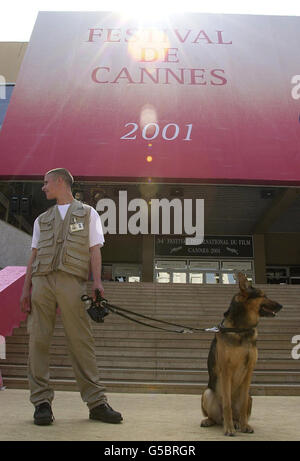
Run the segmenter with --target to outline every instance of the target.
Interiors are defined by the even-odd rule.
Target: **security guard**
[[[35,220],[32,244],[32,252],[28,265],[22,295],[20,301],[22,311],[30,313],[28,317],[28,329],[30,334],[28,375],[31,401],[35,407],[34,423],[38,425],[47,425],[52,423],[54,418],[51,407],[54,393],[49,384],[49,350],[55,324],[56,308],[59,306],[73,368],[83,401],[87,403],[90,418],[110,423],[119,423],[123,420],[121,414],[113,410],[107,402],[103,385],[99,382],[94,344],[88,317],[80,297],[86,293],[86,281],[88,280],[90,267],[93,275],[93,293],[97,288],[103,297],[104,292],[101,280],[101,247],[104,241],[100,217],[93,208],[74,199],[71,190],[73,178],[68,169],[58,168],[45,173],[43,191],[49,200],[56,199],[57,204],[41,215]]]

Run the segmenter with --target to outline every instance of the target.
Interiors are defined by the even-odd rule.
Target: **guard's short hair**
[[[69,188],[71,188],[74,182],[74,179],[72,175],[67,169],[61,168],[55,168],[57,169],[53,169],[47,172],[46,175],[51,174],[55,175],[57,177],[62,177],[65,183],[71,187]]]

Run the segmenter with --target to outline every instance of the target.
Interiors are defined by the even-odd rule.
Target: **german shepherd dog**
[[[235,429],[245,433],[250,433],[254,432],[248,421],[251,413],[252,399],[249,394],[252,373],[257,360],[257,349],[256,345],[257,327],[260,317],[274,317],[283,306],[269,299],[262,291],[251,286],[244,274],[238,272],[237,277],[239,284],[240,292],[234,296],[228,309],[224,314],[224,318],[211,344],[208,360],[209,383],[202,396],[202,412],[207,418],[201,421],[201,427],[208,427],[216,424],[223,425],[225,435],[232,437],[235,433]]]

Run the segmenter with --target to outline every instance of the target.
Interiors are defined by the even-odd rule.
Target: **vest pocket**
[[[86,242],[86,236],[81,233],[81,231],[76,231],[78,232],[71,233],[69,232],[66,238],[67,240],[78,244],[81,246],[85,244]]]
[[[40,220],[39,224],[41,232],[44,231],[46,231],[52,229],[53,227],[54,216],[52,214],[51,216],[43,217]]]
[[[38,255],[49,254],[53,252],[52,249],[54,242],[54,236],[52,236],[52,237],[48,239],[43,241],[39,241],[38,246]]]
[[[54,241],[54,231],[52,230],[48,230],[50,231],[45,231],[41,232],[40,237],[38,243],[38,249],[41,248],[45,247],[52,246]]]
[[[89,254],[84,254],[83,252],[79,252],[77,249],[69,248],[71,247],[66,247],[64,255],[64,264],[69,265],[73,265],[78,266],[82,262],[86,263],[89,262]]]
[[[42,255],[38,254],[38,255],[32,266],[32,273],[38,272],[41,273],[47,273],[51,271],[52,267],[53,255]]]
[[[88,236],[89,232],[89,224],[88,220],[86,216],[87,212],[83,209],[81,210],[74,210],[72,213],[70,221],[70,225],[78,223],[79,224],[83,224],[84,228],[82,230],[71,233],[69,229],[68,237],[69,236],[74,237],[78,236],[84,237]],[[76,241],[71,238],[69,239],[74,241]]]
[[[41,221],[40,226],[40,230],[41,232],[50,230],[53,228],[53,224],[52,222],[46,223],[42,223]]]

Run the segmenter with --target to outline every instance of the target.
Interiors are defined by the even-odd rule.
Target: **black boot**
[[[104,403],[90,410],[89,417],[90,419],[103,421],[104,422],[116,424],[121,422],[123,420],[122,415],[118,412],[114,411],[109,405],[108,403]]]
[[[54,418],[50,404],[47,402],[43,402],[35,407],[34,418],[34,424],[39,425],[49,425],[53,423]]]

